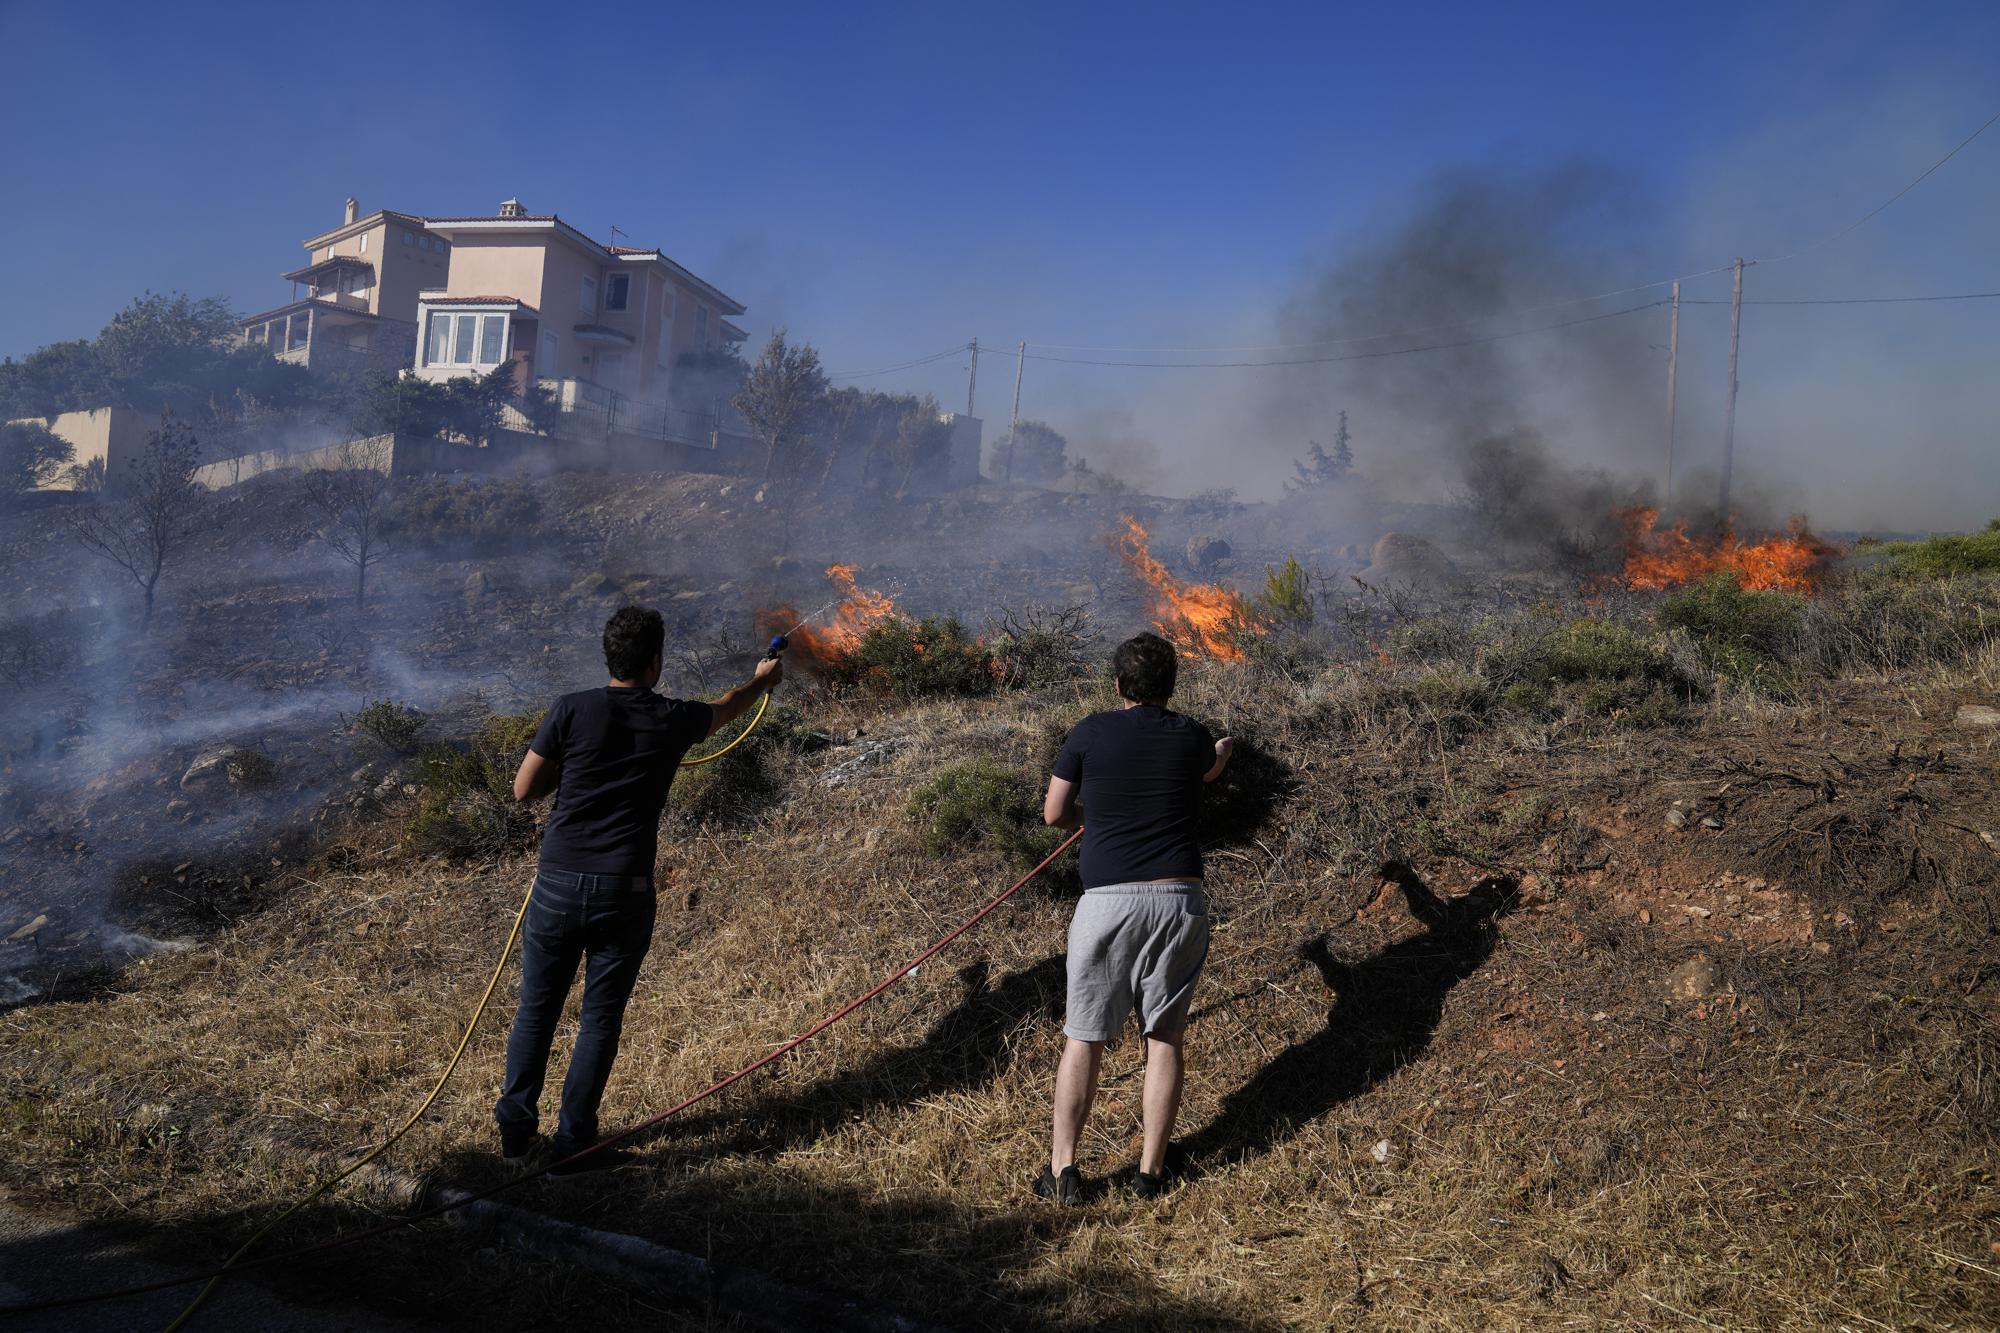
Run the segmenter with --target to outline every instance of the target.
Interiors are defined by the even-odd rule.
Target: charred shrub
[[[994,630],[985,641],[992,658],[992,670],[999,683],[1008,688],[1029,690],[1072,682],[1088,672],[1088,657],[1097,637],[1086,607],[1078,605],[1063,607],[1033,607],[1003,610]]]
[[[917,619],[890,617],[871,626],[851,653],[832,664],[829,674],[837,684],[852,686],[900,699],[942,696],[973,696],[990,693],[998,682],[993,654],[980,640],[970,635],[956,616],[928,616]]]
[[[406,481],[392,503],[385,528],[390,539],[404,545],[427,549],[480,554],[497,552],[518,545],[524,537],[538,535],[543,516],[541,500],[535,489],[527,482],[427,477]]]
[[[1917,579],[1882,571],[1868,571],[1826,589],[1806,606],[1792,652],[1799,664],[1830,674],[1846,669],[1887,670],[1958,661],[1986,644],[2000,640],[2000,581],[1990,576],[1970,575]]]
[[[1425,616],[1399,623],[1389,631],[1388,650],[1399,660],[1432,663],[1451,662],[1470,663],[1473,640],[1464,624],[1443,616]]]
[[[1035,791],[1013,770],[986,759],[970,759],[946,769],[912,796],[907,809],[912,817],[922,822],[924,849],[939,857],[977,847],[997,849],[1017,864],[1031,864],[1043,858],[1063,836],[1041,823],[1041,809]]]
[[[78,616],[66,610],[56,610],[14,619],[0,625],[0,680],[16,688],[24,688],[41,683],[78,660],[82,650],[82,635]]]
[[[377,700],[369,703],[356,714],[352,722],[353,731],[390,753],[407,754],[416,750],[418,742],[427,720],[426,715],[415,709],[387,700]]]

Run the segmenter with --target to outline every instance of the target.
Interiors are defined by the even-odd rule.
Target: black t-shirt
[[[1214,738],[1200,723],[1161,707],[1142,705],[1089,715],[1072,727],[1053,767],[1054,776],[1079,784],[1086,825],[1080,860],[1084,887],[1176,878],[1199,879],[1203,873],[1198,841],[1198,817],[1203,775],[1215,764]]]
[[[532,751],[560,767],[553,811],[544,831],[539,863],[546,868],[593,874],[650,875],[656,858],[658,825],[671,783],[687,750],[708,734],[714,713],[709,704],[669,699],[645,689],[609,686],[561,696],[551,707],[531,743]]]

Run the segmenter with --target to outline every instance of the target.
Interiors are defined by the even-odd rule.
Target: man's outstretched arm
[[[1233,753],[1234,742],[1232,737],[1225,736],[1216,741],[1214,748],[1216,758],[1212,767],[1205,772],[1202,779],[1204,783],[1211,783],[1219,779],[1225,770]]]
[[[558,766],[531,748],[523,759],[513,783],[513,794],[517,802],[528,803],[539,799],[555,789],[558,775]]]
[[[758,696],[776,687],[782,681],[782,662],[775,657],[767,657],[759,662],[751,680],[727,692],[711,703],[713,718],[707,735],[714,735],[745,712]]]

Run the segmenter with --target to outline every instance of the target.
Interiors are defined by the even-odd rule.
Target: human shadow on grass
[[[1458,898],[1441,898],[1407,865],[1394,861],[1382,867],[1382,878],[1398,887],[1425,932],[1352,964],[1333,958],[1324,931],[1301,944],[1299,954],[1314,965],[1334,999],[1324,1030],[1287,1048],[1223,1101],[1217,1116],[1178,1146],[1189,1170],[1198,1170],[1263,1153],[1342,1102],[1362,1094],[1421,1056],[1434,1038],[1448,993],[1489,959],[1497,939],[1496,919],[1514,910],[1518,885],[1511,876],[1488,876]]]
[[[703,1151],[754,1154],[773,1153],[814,1142],[843,1125],[878,1108],[916,1103],[931,1097],[984,1085],[996,1077],[1012,1058],[1009,1035],[1033,1019],[1060,1017],[1065,986],[1064,959],[1056,954],[991,984],[992,965],[984,958],[959,969],[963,997],[914,1044],[887,1049],[866,1062],[795,1092],[769,1095],[746,1106],[667,1122],[657,1136],[684,1139],[720,1132],[725,1136]]]

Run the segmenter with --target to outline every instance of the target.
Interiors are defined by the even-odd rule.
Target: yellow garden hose
[[[223,1266],[166,1329],[165,1333],[179,1331],[226,1276],[227,1270],[239,1262],[263,1237],[342,1181],[356,1173],[398,1142],[435,1103],[459,1064],[503,974],[519,934],[534,892],[532,883],[514,917],[503,949],[481,996],[447,1064],[424,1100],[392,1134],[344,1169],[321,1182],[273,1219],[267,1222],[227,1258]],[[771,698],[768,691],[761,695],[755,712],[740,734],[711,754],[681,760],[681,767],[692,767],[716,761],[741,744],[761,723]]]

